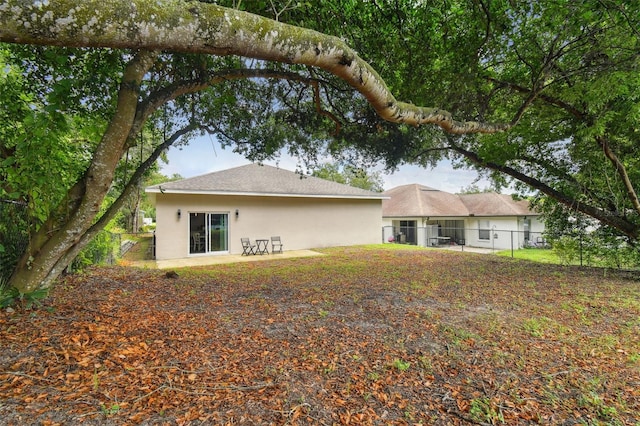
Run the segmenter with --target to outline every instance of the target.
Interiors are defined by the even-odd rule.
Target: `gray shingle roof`
[[[303,197],[382,199],[386,197],[381,194],[310,176],[308,176],[267,165],[250,164],[247,165],[172,182],[165,183],[148,187],[145,191],[153,193],[221,194],[234,195],[286,196]]]
[[[470,214],[477,216],[516,216],[529,215],[533,216],[539,214],[529,209],[529,202],[526,200],[514,200],[511,195],[494,193],[479,193],[475,194],[464,194],[458,195],[467,208]]]
[[[411,184],[393,188],[382,193],[391,198],[383,201],[383,217],[434,216],[454,216],[465,215],[466,207],[456,195],[441,191],[425,186],[417,184]]]
[[[417,184],[410,184],[393,188],[384,192],[383,195],[390,197],[382,202],[383,217],[454,217],[481,216],[505,216],[538,215],[538,213],[530,210],[528,201],[524,200],[516,201],[510,195],[491,193],[467,194],[456,195]]]

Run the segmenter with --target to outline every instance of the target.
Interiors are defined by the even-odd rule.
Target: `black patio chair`
[[[256,245],[252,244],[251,243],[249,238],[241,238],[242,248],[243,246],[243,251],[242,255],[255,255],[256,253]]]
[[[272,249],[272,253],[282,253],[283,251],[283,245],[281,241],[280,236],[272,236],[271,239]]]

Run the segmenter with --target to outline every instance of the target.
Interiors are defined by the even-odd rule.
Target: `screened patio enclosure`
[[[394,241],[397,243],[407,244],[411,244],[416,245],[418,240],[417,239],[417,228],[415,220],[403,220],[399,221],[394,221],[392,241]]]
[[[437,222],[434,224],[427,224],[427,233],[432,235],[427,235],[427,241],[434,241],[428,239],[433,237],[435,226],[437,229],[437,233],[435,237],[439,238],[438,244],[447,243],[461,244],[464,245],[465,237],[465,220],[442,220]],[[427,245],[433,245],[432,243]]]
[[[427,222],[424,226],[417,226],[417,220],[394,220],[391,228],[387,227],[383,230],[384,234],[384,241],[405,244],[424,246],[434,246],[446,244],[465,244],[465,224],[464,220],[444,220]]]

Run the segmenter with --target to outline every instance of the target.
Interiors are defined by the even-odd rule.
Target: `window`
[[[478,227],[479,231],[478,238],[481,240],[490,240],[490,222],[487,220],[479,220],[478,223]]]

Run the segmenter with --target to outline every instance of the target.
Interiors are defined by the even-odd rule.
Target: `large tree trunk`
[[[8,283],[26,295],[38,289],[50,287],[67,265],[59,260],[67,257],[70,252],[76,253],[89,242],[82,237],[93,224],[111,184],[116,166],[123,154],[137,112],[139,97],[139,88],[142,78],[151,66],[155,57],[155,53],[145,52],[135,56],[125,69],[118,95],[117,109],[95,152],[91,163],[84,177],[83,185],[76,185],[71,191],[81,191],[80,198],[61,227],[50,232],[47,227],[41,227],[37,234],[33,236],[29,245]]]

